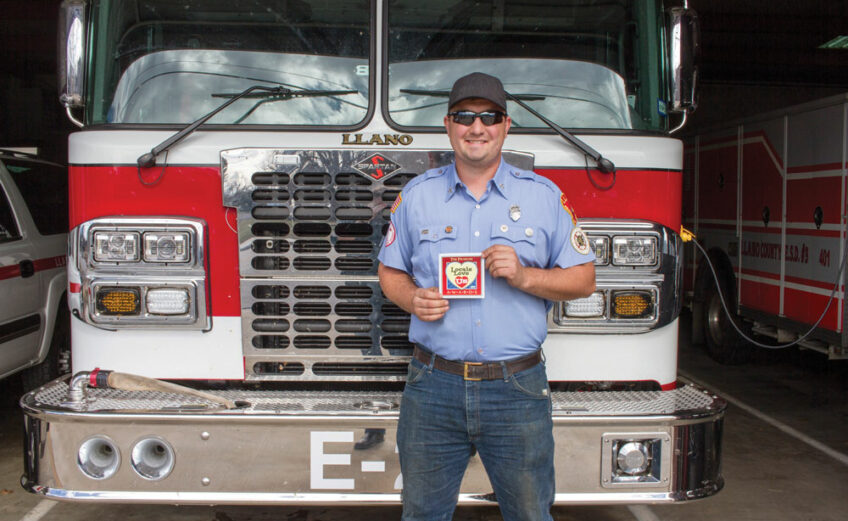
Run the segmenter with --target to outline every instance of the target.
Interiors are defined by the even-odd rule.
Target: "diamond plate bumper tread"
[[[157,392],[139,392],[104,389],[88,389],[85,405],[79,412],[107,411],[126,412],[186,413],[193,411],[234,415],[257,414],[296,414],[381,413],[396,414],[401,392],[327,391],[209,391],[213,394],[233,400],[248,402],[248,407],[227,411],[215,404],[192,396]],[[692,385],[686,385],[670,391],[590,392],[552,392],[553,416],[604,416],[673,415],[688,411],[714,411],[724,406],[722,400]],[[67,397],[68,386],[66,381],[51,384],[22,399],[22,406],[46,410],[62,410]]]

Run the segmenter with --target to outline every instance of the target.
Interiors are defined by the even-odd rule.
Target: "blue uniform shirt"
[[[477,200],[459,179],[454,165],[429,170],[410,181],[392,207],[391,224],[378,258],[383,265],[412,274],[419,287],[439,287],[439,255],[443,253],[478,253],[495,244],[504,244],[514,248],[522,265],[539,268],[568,267],[593,261],[594,257],[583,233],[574,223],[573,213],[558,187],[549,180],[534,173],[516,168],[502,161],[481,199]],[[410,340],[447,359],[470,361],[492,361],[512,359],[528,354],[539,348],[547,333],[548,301],[513,288],[502,278],[494,278],[487,272],[477,275],[484,276],[485,299],[451,299],[450,308],[441,320],[425,323],[412,316],[409,332]]]

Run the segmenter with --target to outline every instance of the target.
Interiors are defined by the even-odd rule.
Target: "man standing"
[[[416,344],[401,405],[397,440],[403,477],[403,520],[450,520],[456,505],[461,481],[473,448],[480,454],[505,520],[548,520],[554,497],[553,442],[550,395],[540,347],[547,333],[547,312],[551,302],[589,296],[595,289],[594,258],[563,193],[549,180],[505,163],[500,154],[512,121],[506,113],[506,96],[500,80],[482,73],[473,73],[456,80],[449,97],[449,112],[443,120],[456,158],[452,165],[427,171],[409,182],[392,207],[391,221],[380,255],[379,277],[383,291],[391,301],[412,314],[409,337]],[[462,275],[483,284],[483,298],[445,299],[439,291],[440,254],[470,254],[482,257],[485,271],[477,273],[472,266]]]

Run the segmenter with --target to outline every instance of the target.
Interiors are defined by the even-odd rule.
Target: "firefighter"
[[[409,182],[391,208],[391,221],[379,257],[379,283],[389,299],[412,315],[408,337],[416,344],[402,400],[397,438],[403,481],[403,520],[450,519],[457,502],[462,477],[474,449],[479,453],[506,521],[551,519],[550,510],[555,496],[551,399],[540,347],[547,333],[546,316],[552,302],[589,296],[595,290],[594,256],[565,196],[552,182],[531,172],[518,169],[502,161],[501,150],[511,124],[503,85],[496,77],[474,72],[457,80],[452,88],[444,124],[456,157],[452,165],[427,171]]]

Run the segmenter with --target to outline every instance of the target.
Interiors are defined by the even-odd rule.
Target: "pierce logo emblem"
[[[366,159],[353,165],[353,168],[359,173],[373,180],[383,180],[389,177],[401,169],[400,165],[381,154],[373,154]]]

